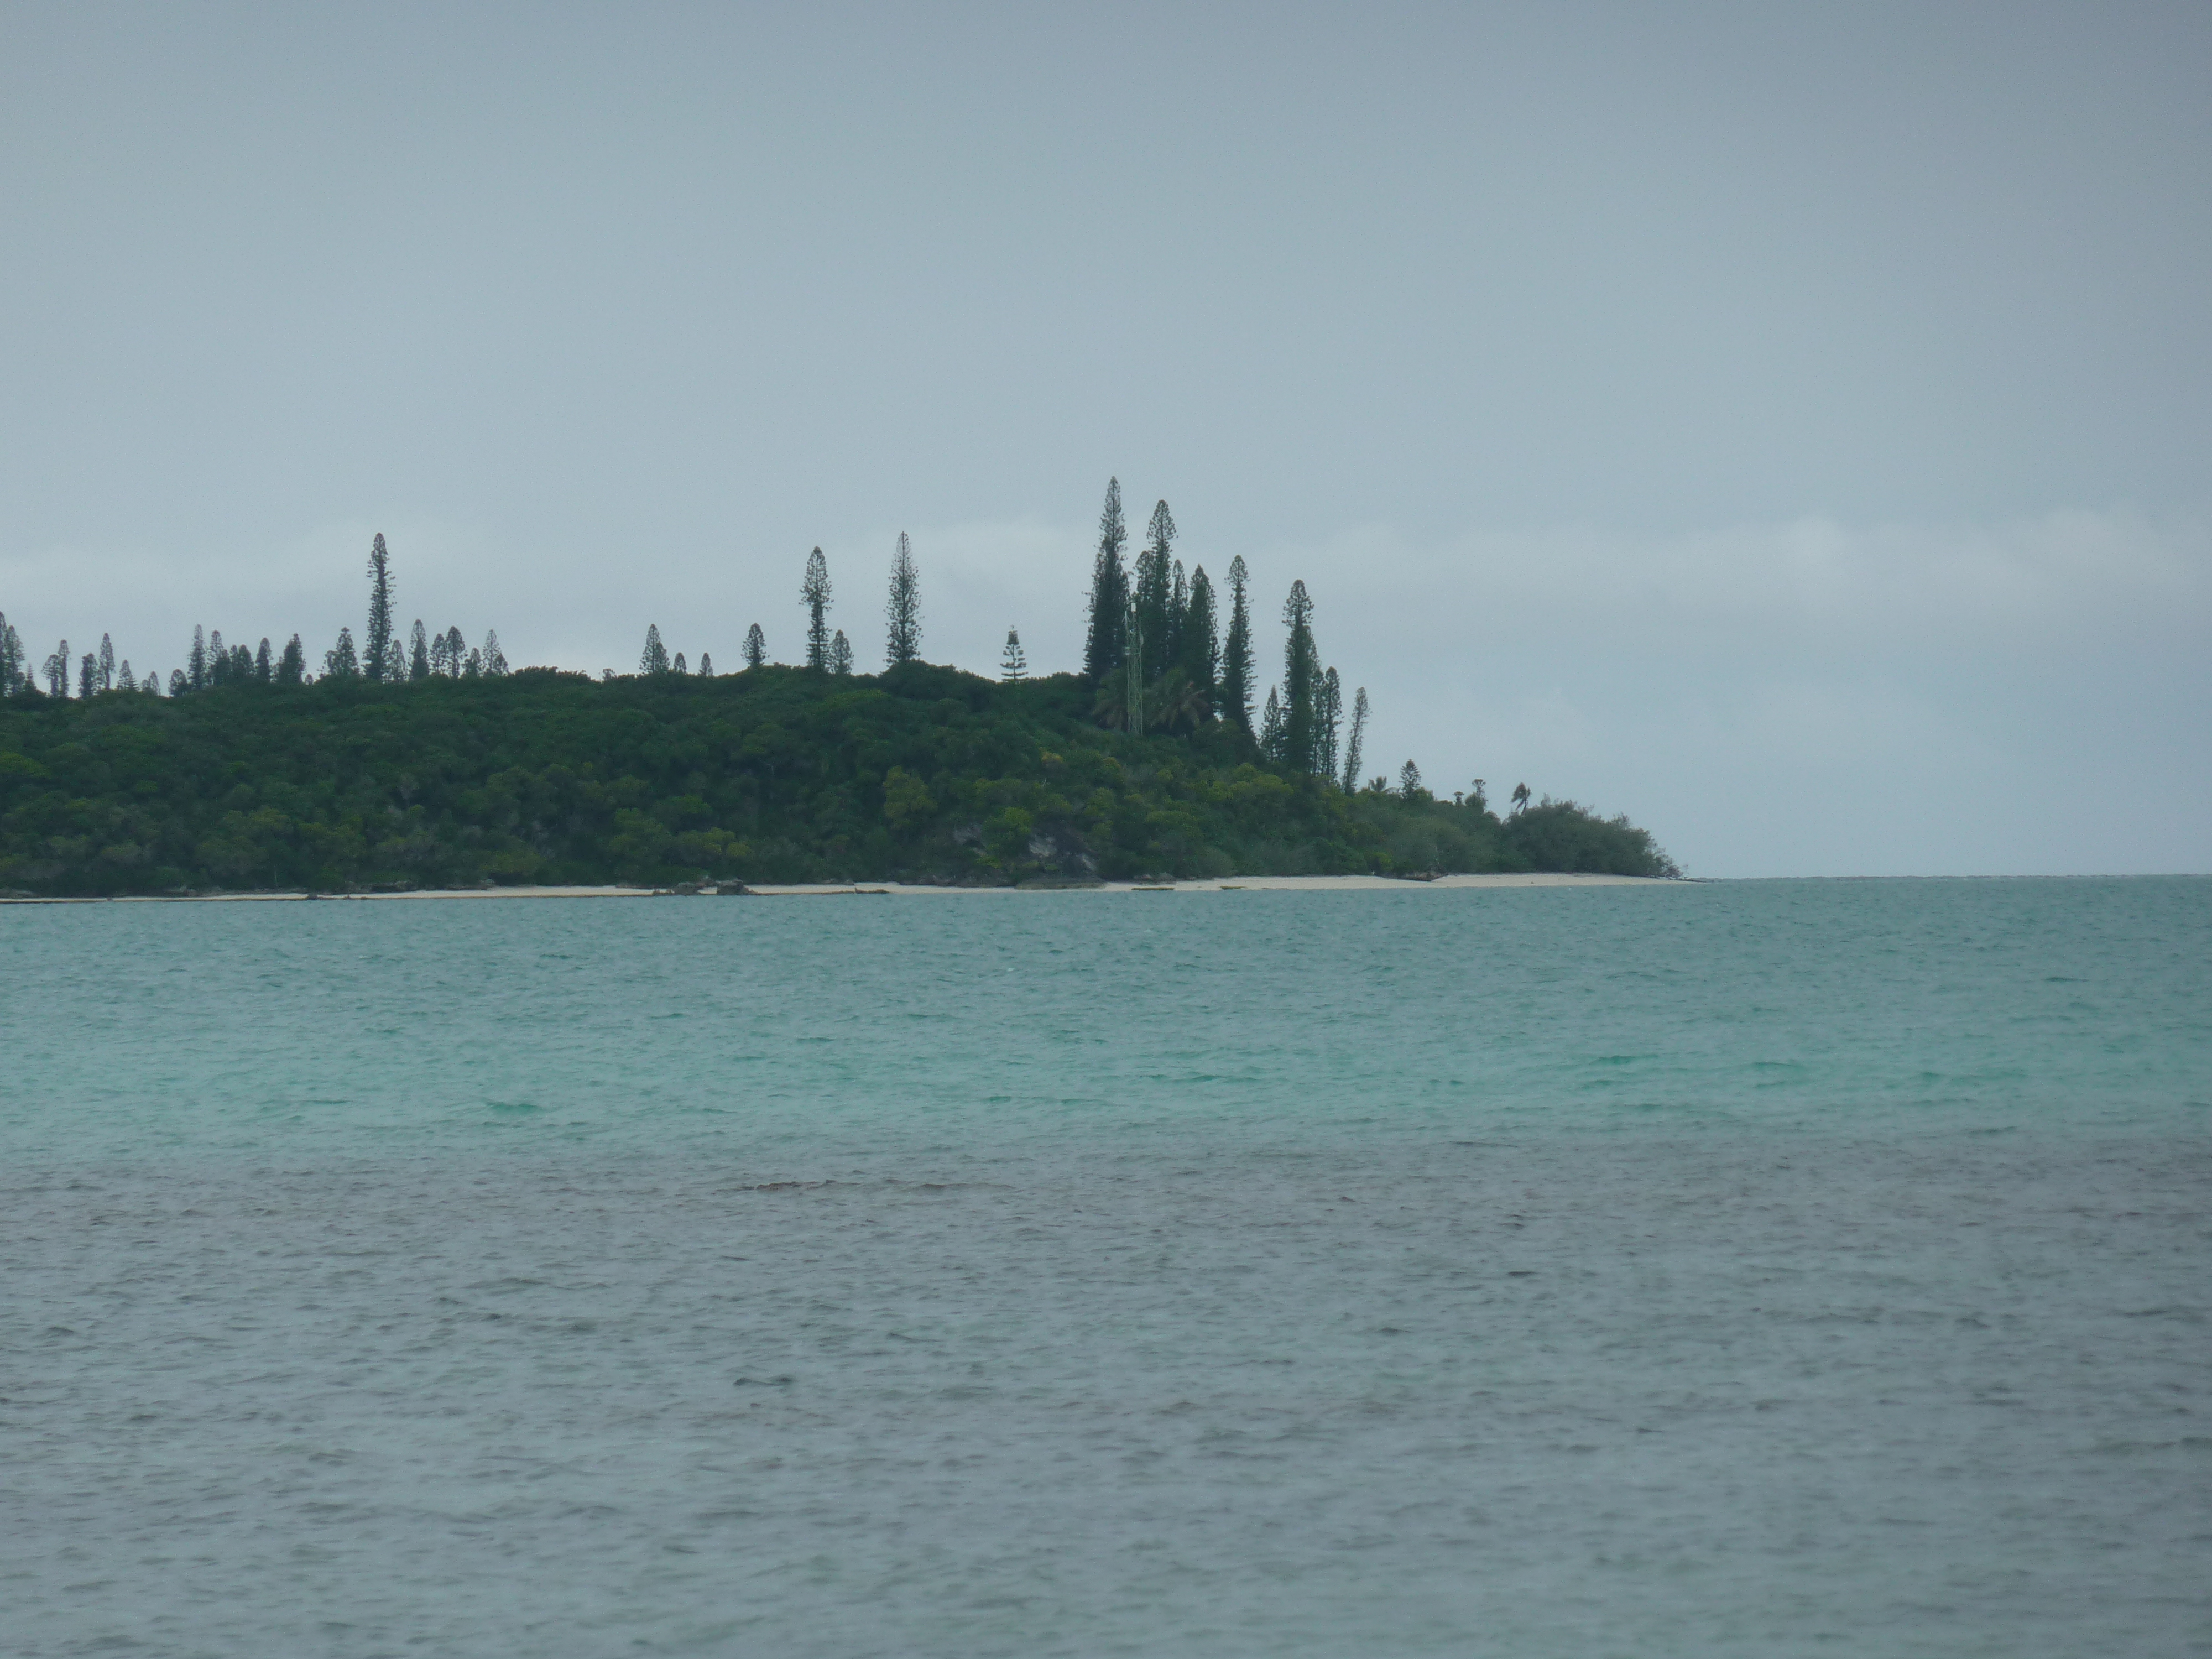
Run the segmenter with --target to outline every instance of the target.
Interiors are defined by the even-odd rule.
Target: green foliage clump
[[[188,696],[157,699],[118,690],[72,700],[27,692],[0,699],[0,890],[48,895],[676,881],[706,876],[765,881],[880,879],[988,884],[1174,875],[1565,869],[1648,875],[1674,873],[1644,830],[1548,800],[1501,821],[1480,802],[1440,803],[1420,791],[1346,794],[1334,781],[1268,760],[1233,722],[1208,721],[1184,735],[1134,735],[1096,723],[1093,686],[1073,674],[998,681],[910,660],[870,678],[764,665],[720,678],[653,672],[601,681],[547,669],[412,678],[241,676]]]

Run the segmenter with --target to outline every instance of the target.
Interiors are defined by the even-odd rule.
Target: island
[[[1103,517],[1082,669],[1032,676],[1014,630],[995,679],[921,659],[918,572],[903,535],[892,558],[884,670],[857,674],[846,635],[827,625],[833,591],[820,549],[805,563],[805,660],[775,664],[755,624],[736,672],[690,666],[651,626],[635,673],[507,667],[497,641],[395,626],[388,551],[380,536],[370,552],[371,604],[361,645],[345,630],[312,673],[300,639],[251,651],[197,629],[185,669],[138,678],[112,651],[48,657],[40,688],[14,627],[0,623],[0,893],[21,897],[172,895],[866,882],[1002,887],[1256,876],[1552,872],[1658,878],[1680,873],[1644,828],[1517,787],[1501,814],[1481,783],[1431,791],[1411,760],[1395,775],[1362,775],[1365,691],[1346,699],[1313,642],[1312,604],[1298,582],[1284,605],[1283,674],[1255,717],[1254,633],[1243,562],[1231,564],[1225,635],[1207,574],[1173,558],[1174,521],[1162,501],[1140,554],[1125,565],[1118,484]]]

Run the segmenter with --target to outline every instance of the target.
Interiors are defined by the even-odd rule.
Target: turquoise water
[[[2212,1653],[2212,880],[2176,880],[1789,883],[1565,890],[47,907],[0,912],[0,1643],[11,1653],[1016,1655]]]

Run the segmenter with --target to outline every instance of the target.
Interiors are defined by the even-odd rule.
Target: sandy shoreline
[[[957,896],[1046,893],[1076,894],[1266,890],[1285,891],[1404,890],[1430,889],[1610,886],[1682,887],[1683,882],[1625,876],[1532,872],[1449,875],[1426,881],[1360,875],[1297,877],[1258,876],[1159,883],[1115,883],[1070,887],[947,887],[893,883],[756,884],[743,896],[790,896],[842,895]],[[107,903],[367,902],[522,898],[642,898],[659,896],[718,896],[713,892],[693,894],[675,890],[618,886],[514,886],[505,887],[349,894],[257,892],[106,897],[6,897],[0,904],[93,904]]]

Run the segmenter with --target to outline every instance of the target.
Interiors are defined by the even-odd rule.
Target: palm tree
[[[1212,714],[1212,704],[1204,687],[1194,681],[1182,667],[1170,668],[1156,687],[1153,696],[1156,706],[1149,711],[1153,724],[1168,732],[1196,732]]]
[[[1527,785],[1523,782],[1516,785],[1510,797],[1516,813],[1526,809],[1530,800],[1530,793]]]

